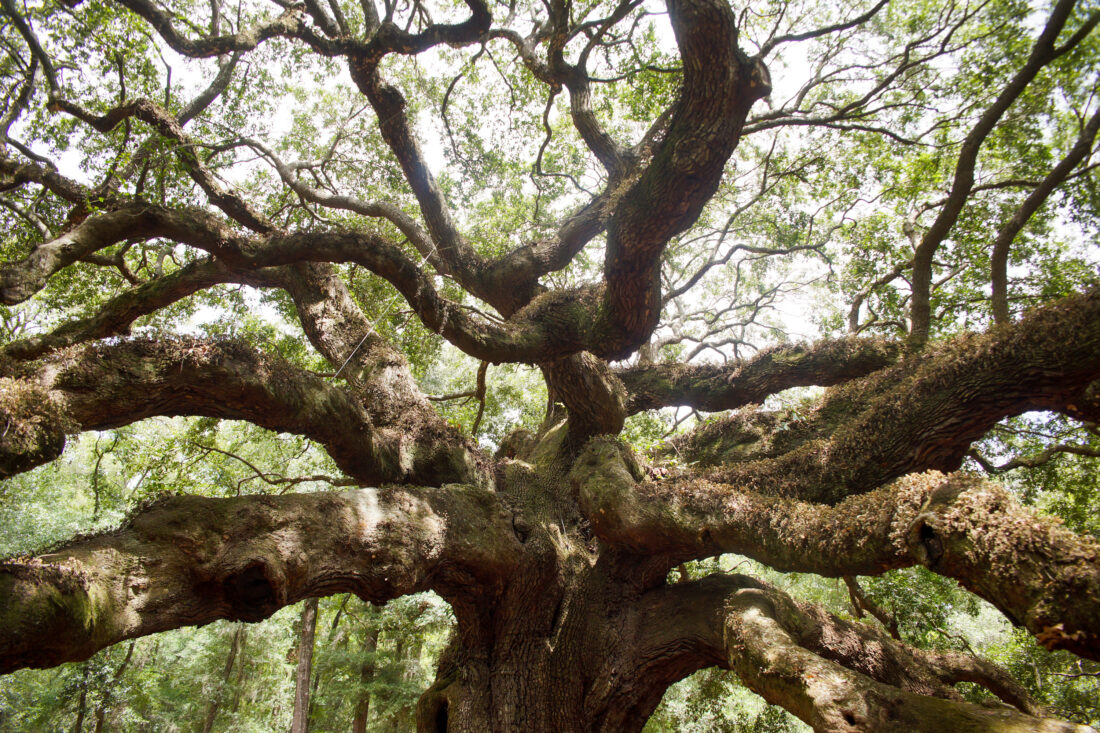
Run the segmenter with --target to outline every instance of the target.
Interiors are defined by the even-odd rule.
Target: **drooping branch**
[[[47,334],[31,336],[9,343],[0,350],[3,355],[18,360],[36,359],[49,352],[79,343],[128,333],[135,320],[216,284],[247,281],[251,279],[247,274],[233,270],[212,259],[204,259],[189,264],[174,273],[146,282],[107,301],[94,315],[81,319],[67,322]]]
[[[350,45],[319,36],[306,24],[300,8],[290,7],[277,17],[263,22],[234,34],[192,39],[179,32],[174,24],[172,15],[148,0],[118,0],[121,4],[149,23],[172,49],[181,55],[193,58],[208,58],[226,54],[251,51],[264,42],[276,37],[299,38],[310,44],[313,49],[325,55],[337,55],[346,51]]]
[[[244,271],[308,262],[355,262],[393,283],[428,328],[440,334],[470,355],[486,361],[535,363],[574,353],[587,347],[597,353],[608,343],[593,327],[594,294],[589,290],[546,293],[506,323],[471,316],[467,310],[440,295],[431,278],[394,243],[375,233],[342,231],[298,233],[248,237],[237,232],[220,219],[200,209],[171,209],[139,201],[91,216],[72,229],[34,249],[25,259],[0,266],[0,302],[11,304],[22,302],[46,285],[48,278],[67,266],[99,250],[125,240],[161,237],[193,246],[213,254],[230,267]]]
[[[416,386],[405,358],[381,339],[353,301],[331,265],[310,263],[237,271],[219,261],[203,261],[114,298],[94,317],[64,325],[52,333],[9,344],[4,353],[15,358],[30,358],[71,343],[122,333],[136,317],[217,282],[232,281],[286,289],[296,301],[306,334],[321,353],[349,380],[355,394],[364,396],[365,410],[358,406],[341,420],[319,415],[293,417],[295,401],[305,398],[292,389],[286,397],[274,387],[252,394],[259,402],[252,414],[244,393],[228,400],[218,389],[255,389],[263,379],[247,376],[248,368],[294,373],[292,366],[265,364],[263,358],[240,355],[239,373],[225,381],[216,373],[187,374],[199,380],[202,390],[212,390],[205,401],[185,402],[164,398],[162,392],[175,389],[182,400],[189,384],[182,368],[176,373],[158,360],[171,360],[174,350],[169,344],[164,355],[148,354],[157,377],[142,373],[142,378],[163,379],[151,391],[126,378],[107,379],[120,393],[99,395],[85,414],[76,416],[81,429],[99,428],[104,421],[124,424],[155,414],[201,414],[252,421],[271,429],[307,434],[344,431],[344,438],[334,434],[318,437],[345,471],[363,480],[415,480],[429,485],[442,481],[479,481],[474,446],[442,421]],[[161,211],[163,230],[182,230],[194,223],[187,236],[202,236],[203,220]],[[36,449],[14,462],[11,470],[23,470],[58,454],[60,446],[39,454]],[[151,407],[136,407],[124,392],[133,387],[153,403]],[[323,388],[321,394],[340,392],[303,372],[309,391]],[[221,246],[211,248],[222,253],[230,234],[216,228],[204,234],[210,239],[222,237]],[[19,262],[5,271],[16,285],[27,272]],[[54,446],[61,436],[38,442]],[[135,216],[144,221],[149,210],[144,209]],[[355,397],[345,393],[340,399],[354,403]],[[103,408],[105,417],[95,414],[95,407]],[[98,365],[111,373],[111,364]],[[135,220],[134,216],[122,216],[123,221]],[[48,264],[59,264],[56,256]]]
[[[1001,675],[973,674],[979,683],[1028,712],[995,706],[981,706],[961,701],[961,695],[949,686],[959,665],[955,659],[917,651],[895,641],[874,627],[841,620],[818,609],[798,603],[765,583],[743,576],[713,576],[693,583],[694,614],[710,614],[715,630],[711,638],[725,653],[725,664],[750,688],[771,703],[781,705],[817,730],[851,733],[926,729],[930,720],[947,730],[988,731],[1089,731],[1093,729],[1045,717],[1018,687],[1003,688]],[[669,587],[672,594],[681,593],[684,585]]]
[[[139,201],[131,203],[111,203],[107,210],[84,218],[53,239],[37,245],[24,259],[0,264],[0,301],[10,306],[22,302],[43,288],[51,276],[77,261],[87,259],[100,250],[123,241],[135,241],[161,237],[192,245],[215,254],[237,251],[248,246],[251,240],[236,233],[223,221],[203,210],[194,208],[170,209]],[[87,202],[82,193],[76,199],[78,212]]]
[[[874,626],[843,620],[814,605],[794,600],[777,588],[744,575],[712,575],[699,580],[663,586],[647,593],[641,600],[640,619],[631,627],[638,634],[635,676],[652,673],[657,688],[700,668],[712,666],[734,670],[752,690],[789,710],[821,731],[854,731],[925,730],[922,715],[936,710],[940,722],[951,730],[1086,730],[1051,719],[1007,673],[984,659],[965,654],[917,649],[890,638]],[[991,704],[980,708],[963,702],[961,693],[952,686],[959,681],[975,682],[1018,710]],[[744,623],[755,616],[780,635],[782,643],[765,652],[769,638],[757,639],[760,628]]]
[[[140,511],[120,530],[79,540],[41,556],[13,558],[0,563],[0,621],[0,675],[23,667],[43,667],[87,658],[99,649],[125,639],[221,619],[257,621],[303,598],[350,591],[371,602],[381,602],[409,593],[433,588],[452,600],[498,585],[521,551],[511,526],[511,516],[489,491],[455,485],[442,489],[364,489],[346,492],[216,499],[189,496],[168,498]]]
[[[89,193],[83,185],[41,162],[21,162],[10,157],[4,147],[0,145],[0,190],[7,190],[31,183],[39,184],[62,199],[79,206],[86,205]]]
[[[829,386],[867,375],[889,365],[899,356],[899,345],[877,340],[849,338],[809,345],[783,346],[768,350],[751,359],[729,364],[661,364],[630,367],[616,372],[630,394],[629,409],[630,414],[667,406],[682,405],[708,411],[721,411],[761,402],[770,395],[797,386]]]

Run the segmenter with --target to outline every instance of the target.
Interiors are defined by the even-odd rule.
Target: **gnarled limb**
[[[667,554],[670,567],[683,559],[706,557],[728,552],[746,555],[780,570],[816,573],[823,576],[872,575],[891,569],[920,564],[955,579],[1002,610],[1011,621],[1026,628],[1049,648],[1064,648],[1093,659],[1100,659],[1100,542],[1080,536],[1019,505],[999,486],[961,473],[946,477],[938,473],[910,476],[878,490],[850,498],[832,507],[791,500],[691,478],[644,482],[629,456],[611,441],[594,441],[584,450],[570,476],[579,503],[597,535],[609,543],[649,554]]]
[[[810,345],[779,346],[746,360],[729,364],[655,364],[630,367],[615,372],[630,394],[628,409],[631,414],[667,406],[683,405],[706,411],[722,411],[760,402],[770,395],[796,386],[829,386],[867,375],[891,364],[899,356],[900,346],[879,340],[847,338]]]
[[[39,162],[21,162],[9,157],[4,147],[0,146],[0,190],[5,190],[31,183],[37,183],[64,200],[77,205],[85,205],[89,193],[83,185],[76,181]]]
[[[0,350],[0,354],[16,360],[35,359],[58,349],[84,342],[127,333],[135,320],[216,284],[249,281],[248,275],[233,270],[212,259],[204,259],[189,264],[177,271],[124,292],[106,302],[95,314],[87,318],[67,322],[47,334],[32,336],[9,343]]]
[[[945,730],[1086,730],[1051,719],[1006,673],[987,661],[967,654],[916,649],[891,638],[875,626],[843,620],[812,604],[798,602],[775,587],[744,575],[713,575],[702,579],[653,589],[640,599],[639,621],[631,627],[637,635],[637,679],[650,671],[660,686],[705,666],[733,669],[749,687],[773,703],[781,705],[821,731],[925,730],[928,726],[920,716],[937,710]],[[980,707],[965,703],[953,686],[958,681],[974,681],[1016,708]],[[977,727],[966,727],[964,721],[977,721]],[[1006,721],[1018,727],[997,727]]]
[[[452,599],[497,585],[513,564],[521,548],[512,531],[511,516],[489,491],[454,484],[443,489],[365,489],[343,492],[216,499],[188,496],[168,498],[140,511],[118,530],[80,540],[38,557],[14,558],[0,563],[0,674],[24,667],[43,667],[86,658],[98,650],[121,640],[219,619],[258,621],[303,598],[350,591],[373,603],[431,588]]]
[[[53,399],[40,404],[61,403],[67,422],[57,424],[40,442],[62,441],[66,431],[102,429],[121,426],[155,415],[194,415],[247,420],[268,429],[306,435],[322,444],[344,472],[364,482],[399,480],[404,472],[396,454],[382,447],[367,412],[350,392],[330,385],[317,376],[240,343],[191,340],[165,341],[136,340],[110,345],[93,345],[58,355],[15,381],[42,391]],[[9,409],[6,416],[16,424],[49,424],[42,418],[32,419]]]
[[[620,381],[604,361],[585,351],[543,366],[543,370],[548,385],[552,391],[551,399],[560,400],[569,411],[569,439],[574,446],[579,447],[591,436],[603,434],[617,435],[622,429],[627,412],[626,403],[626,391]]]
[[[353,392],[361,397],[372,422],[403,475],[416,476],[415,483],[434,484],[447,481],[480,482],[486,477],[479,464],[479,452],[472,442],[438,415],[416,383],[406,358],[376,333],[333,268],[328,264],[304,263],[274,270],[273,283],[287,290],[295,303],[303,329],[313,345],[349,383]]]
[[[652,159],[634,180],[628,180],[607,228],[607,245],[604,269],[607,286],[602,299],[601,318],[614,341],[599,351],[613,358],[625,357],[648,339],[659,319],[661,304],[659,269],[660,256],[670,238],[692,225],[716,190],[726,163],[739,141],[742,126],[751,106],[770,91],[767,73],[761,62],[749,59],[737,45],[736,18],[726,3],[703,0],[671,0],[667,7],[683,62],[683,86],[663,139],[654,150]]]
[[[24,301],[44,286],[50,276],[83,257],[127,239],[163,237],[207,251],[231,267],[242,271],[311,262],[355,262],[393,283],[426,326],[444,337],[468,354],[487,361],[537,363],[587,349],[604,354],[609,341],[595,326],[593,312],[600,296],[590,289],[545,293],[505,323],[473,317],[463,308],[439,294],[430,276],[416,265],[396,244],[375,233],[342,231],[246,236],[235,231],[222,220],[202,210],[190,208],[171,209],[138,201],[87,218],[73,229],[35,248],[25,259],[0,266],[0,301],[10,305]]]
[[[946,684],[934,658],[893,641],[873,627],[847,622],[801,606],[768,586],[746,578],[735,576],[711,582],[726,586],[723,642],[729,666],[747,686],[772,703],[781,705],[819,731],[871,733],[883,731],[940,729],[958,731],[1092,731],[1089,727],[1024,713],[1008,707],[986,707],[964,702]],[[927,677],[912,679],[917,669]]]
[[[7,305],[21,303],[42,288],[54,273],[102,248],[127,239],[154,236],[158,231],[158,222],[147,214],[145,208],[139,205],[132,205],[91,217],[53,239],[38,246],[23,260],[4,264],[0,269],[0,301]]]
[[[963,335],[866,377],[832,389],[805,419],[779,421],[772,417],[773,429],[733,430],[733,424],[754,418],[741,415],[703,427],[676,445],[687,460],[726,464],[709,474],[715,480],[764,493],[832,503],[876,487],[904,474],[931,469],[951,472],[960,466],[971,444],[1004,418],[1032,410],[1058,410],[1077,417],[1089,417],[1100,404],[1093,381],[1100,375],[1100,288],[1069,297],[1037,310],[1012,326],[993,329],[983,335]]]
[[[179,119],[159,105],[147,99],[137,99],[109,110],[102,115],[96,115],[67,100],[53,100],[56,106],[101,132],[108,132],[125,120],[132,118],[138,119],[148,124],[162,136],[177,143],[177,155],[192,179],[207,196],[210,202],[216,206],[235,221],[257,232],[264,233],[275,231],[275,227],[262,212],[234,191],[226,189],[212,172],[199,158],[194,149],[194,143],[185,132]]]

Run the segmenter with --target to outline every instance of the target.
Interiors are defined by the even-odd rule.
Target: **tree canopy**
[[[430,686],[401,724],[425,731],[625,731],[665,725],[673,699],[653,715],[670,685],[699,670],[717,669],[707,700],[738,683],[818,730],[1084,730],[1100,713],[1068,693],[1096,681],[1100,656],[1100,547],[1094,458],[1100,455],[1100,196],[1093,157],[1100,120],[1100,12],[1076,0],[834,3],[806,0],[461,1],[2,0],[0,79],[0,317],[0,509],[12,518],[0,567],[0,672],[82,661],[119,642],[220,620],[258,622],[301,600],[345,594],[319,611],[334,640],[350,594],[375,605],[431,589],[449,602],[455,625]],[[947,627],[985,608],[1021,630],[997,665]],[[403,634],[373,630],[334,648],[359,650],[363,681],[376,673],[375,650]],[[129,674],[134,643],[113,668],[84,664],[81,697]],[[247,642],[243,624],[224,631],[224,686]],[[302,613],[299,648],[312,650],[317,604]],[[224,701],[195,708],[211,727]],[[419,659],[424,640],[393,648]],[[99,693],[101,726],[113,693]],[[778,709],[756,719],[779,727]]]

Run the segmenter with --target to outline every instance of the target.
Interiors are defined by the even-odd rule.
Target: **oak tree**
[[[694,580],[675,569],[689,561],[737,552],[776,569],[846,579],[857,607],[875,612],[855,578],[918,565],[957,581],[1048,647],[1100,661],[1100,543],[1023,504],[991,474],[1065,454],[1091,455],[1100,413],[1100,297],[1090,245],[1100,223],[1093,156],[1100,119],[1098,13],[1070,0],[1035,6],[1013,0],[846,5],[808,0],[711,0],[381,1],[3,0],[0,212],[3,222],[0,473],[7,478],[59,459],[72,436],[166,415],[234,420],[309,439],[332,459],[331,474],[295,477],[252,468],[269,491],[219,499],[169,491],[137,508],[121,527],[0,563],[0,671],[59,665],[135,637],[221,619],[257,621],[298,600],[348,592],[377,603],[430,588],[451,603],[457,629],[416,714],[420,731],[639,731],[671,683],[707,666],[731,670],[751,689],[820,730],[1077,730],[1047,714],[1007,672],[974,655],[909,646],[887,625],[841,617],[746,574],[718,573]],[[1029,411],[1067,422],[1067,439],[1018,458],[975,452],[975,442]],[[549,395],[536,430],[514,428],[533,412],[529,393],[485,407],[495,378],[531,368]],[[457,394],[432,394],[430,364],[469,365]],[[644,452],[623,437],[670,428],[676,435]],[[955,685],[975,682],[1002,702],[976,706]],[[222,315],[223,332],[195,327],[204,309]],[[800,404],[776,399],[794,387],[815,387]],[[813,326],[812,343],[785,338],[784,331]],[[318,480],[330,490],[294,492]]]

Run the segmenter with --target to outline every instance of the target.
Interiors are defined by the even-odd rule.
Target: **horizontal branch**
[[[37,162],[21,162],[10,157],[4,147],[0,146],[0,189],[5,190],[31,183],[39,184],[62,199],[73,204],[86,205],[89,192],[82,184],[59,173],[55,170]]]
[[[1084,420],[1100,414],[1100,395],[1092,385],[1100,376],[1100,287],[1038,308],[1016,324],[995,328],[982,335],[965,334],[941,343],[861,379],[855,379],[828,391],[816,408],[802,415],[775,416],[740,414],[704,425],[675,444],[684,459],[719,465],[709,474],[711,479],[768,494],[832,503],[871,490],[907,473],[930,470],[957,471],[972,444],[1003,418],[1034,410],[1056,410]],[[748,426],[755,419],[762,425]]]
[[[13,305],[22,302],[44,287],[50,277],[65,267],[103,248],[127,239],[139,239],[155,235],[160,227],[158,221],[146,214],[143,206],[129,206],[92,216],[53,239],[38,246],[26,257],[19,261],[0,265],[0,301],[6,305]]]
[[[111,345],[95,345],[63,353],[12,382],[42,391],[62,406],[66,422],[36,441],[43,446],[57,440],[63,446],[65,432],[114,428],[153,416],[197,415],[249,421],[271,430],[306,435],[323,445],[343,471],[364,482],[396,480],[403,476],[399,461],[380,445],[367,413],[353,395],[277,358],[264,355],[250,347],[232,342],[134,340]],[[5,408],[4,412],[13,425],[49,425],[35,410]],[[2,461],[6,475],[30,468],[14,451]],[[57,456],[43,453],[41,463]]]
[[[995,465],[975,450],[971,450],[967,455],[976,461],[987,473],[996,474],[1004,473],[1017,468],[1035,468],[1049,462],[1057,455],[1065,454],[1076,455],[1091,458],[1100,458],[1100,450],[1086,445],[1060,444],[1053,444],[1034,454],[1015,457],[999,465]]]
[[[873,575],[892,569],[920,564],[961,583],[1002,610],[1013,623],[1024,627],[1051,648],[1063,648],[1093,659],[1100,659],[1100,541],[1078,536],[1053,521],[1019,505],[1001,487],[960,473],[946,477],[936,472],[911,476],[872,492],[848,498],[834,507],[755,493],[738,487],[688,476],[661,481],[642,481],[642,473],[627,454],[612,441],[593,441],[583,452],[569,477],[580,504],[597,535],[610,544],[649,554],[665,554],[677,560],[707,557],[723,553],[744,554],[782,571],[809,572],[824,576]]]
[[[107,300],[93,316],[65,323],[49,333],[25,338],[9,343],[0,350],[3,355],[18,360],[38,358],[51,351],[88,341],[129,333],[130,326],[139,318],[216,284],[247,281],[245,274],[234,271],[211,259],[205,259],[188,264],[174,273],[147,282]]]
[[[0,564],[0,675],[23,667],[44,667],[87,658],[104,646],[151,633],[223,619],[257,621],[298,600],[348,591],[378,603],[412,592],[433,589],[452,599],[461,598],[477,585],[492,589],[508,572],[521,549],[511,526],[511,517],[488,491],[454,484],[444,489],[365,489],[341,492],[217,499],[189,496],[168,498],[140,511],[119,530],[76,541],[42,556],[12,558]]]
[[[616,372],[630,393],[629,414],[669,406],[687,406],[706,411],[721,411],[761,402],[768,396],[793,387],[806,386],[829,386],[867,375],[894,362],[901,351],[898,345],[876,340],[848,338],[809,345],[781,346],[764,352],[754,358],[728,364],[661,364],[630,367]]]
[[[468,354],[484,361],[537,363],[589,349],[595,353],[605,351],[610,339],[594,324],[600,289],[546,292],[505,322],[476,318],[458,304],[440,295],[431,277],[396,244],[376,233],[348,231],[306,232],[291,234],[243,235],[203,209],[171,209],[139,201],[91,216],[58,238],[38,246],[25,259],[0,266],[0,303],[20,303],[42,288],[53,274],[98,250],[125,240],[159,237],[193,246],[212,254],[229,267],[244,271],[308,262],[357,263],[388,281],[399,291],[425,325]]]

